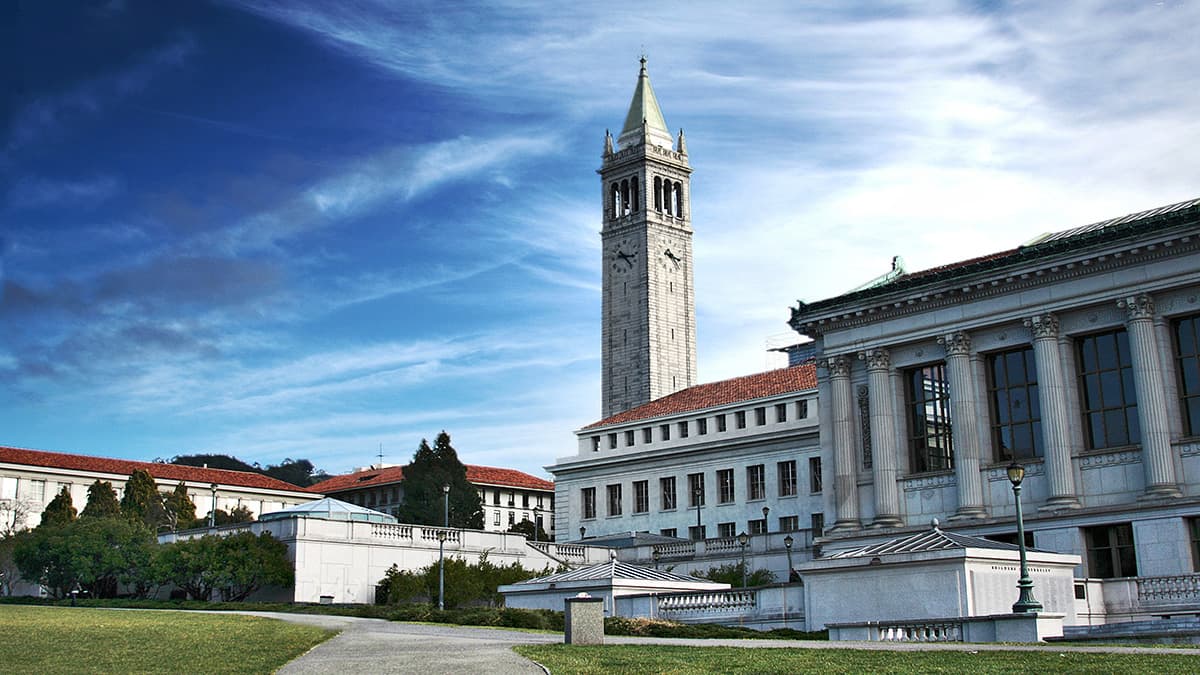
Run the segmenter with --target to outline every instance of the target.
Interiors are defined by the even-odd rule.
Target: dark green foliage
[[[192,455],[182,455],[171,458],[169,463],[173,464],[200,467],[206,466],[210,468],[254,472],[262,472],[258,466],[248,464],[232,456],[221,454],[196,454]]]
[[[252,512],[246,506],[238,506],[228,512],[222,509],[215,510],[215,525],[219,526],[252,522],[255,520]],[[207,519],[200,519],[200,525],[206,525],[208,521]]]
[[[399,521],[407,523],[441,526],[444,521],[444,499],[443,486],[449,485],[449,527],[483,530],[483,513],[482,502],[475,487],[467,481],[466,468],[459,460],[446,432],[442,431],[437,437],[433,449],[423,438],[410,464],[403,467],[404,477],[401,484],[405,497],[398,514]]]
[[[139,469],[133,472],[126,484],[124,494],[120,502],[121,513],[129,519],[143,523],[153,531],[157,531],[159,526],[168,524],[166,511],[163,501],[163,496],[158,490],[154,479],[148,472]]]
[[[257,463],[249,464],[232,456],[221,454],[196,454],[194,455],[182,455],[171,458],[170,463],[174,464],[201,467],[206,466],[210,468],[243,471],[263,474],[302,487],[307,487],[328,477],[323,471],[318,471],[309,460],[286,458],[280,463],[262,468]]]
[[[744,561],[739,563],[727,564],[711,568],[700,576],[711,581],[729,584],[733,587],[743,587],[743,573],[746,568]],[[752,587],[766,585],[775,582],[775,574],[767,569],[748,570],[746,578],[746,587]]]
[[[183,529],[188,529],[201,525],[203,521],[198,521],[196,514],[196,508],[187,491],[185,484],[180,482],[173,491],[164,497],[164,504],[167,521],[172,531]]]
[[[44,583],[56,597],[63,597],[77,583],[93,597],[114,597],[119,583],[134,583],[148,575],[154,544],[154,536],[143,524],[120,518],[85,518],[70,522],[60,527],[38,528],[21,536],[12,555],[24,579]]]
[[[605,635],[716,639],[725,638],[761,639],[789,639],[828,640],[828,631],[807,632],[790,629],[774,629],[770,631],[760,631],[744,627],[724,626],[716,624],[683,624],[669,621],[639,618],[609,617],[605,619]]]
[[[82,518],[99,518],[120,516],[121,510],[116,493],[111,483],[106,481],[97,480],[88,488],[88,500],[80,516]]]
[[[442,611],[427,604],[401,605],[388,611],[386,618],[395,621],[415,621],[444,623],[460,625],[494,626],[561,631],[565,628],[563,613],[549,610],[534,610],[501,608],[475,607],[460,609],[449,609]]]
[[[45,507],[39,527],[62,527],[76,519],[77,512],[73,504],[68,485],[64,485],[56,496]]]
[[[548,569],[541,572],[530,572],[516,563],[501,566],[491,563],[485,553],[476,564],[468,564],[461,557],[446,557],[445,562],[445,586],[444,605],[448,608],[485,603],[489,605],[500,605],[504,600],[497,590],[500,585],[516,583],[523,580],[550,573]],[[437,603],[439,569],[437,561],[416,571],[399,570],[394,564],[378,585],[377,599],[392,604],[401,604],[417,602]]]
[[[543,528],[534,524],[534,522],[528,519],[524,519],[519,522],[511,526],[507,531],[511,533],[524,534],[529,540],[544,541],[549,541],[549,537]],[[536,526],[536,538],[535,535],[535,528]]]
[[[168,543],[159,549],[154,568],[157,582],[171,583],[187,592],[189,597],[196,600],[209,600],[217,590],[226,601],[239,602],[265,585],[285,586],[293,581],[293,569],[287,558],[287,547],[266,532],[256,536],[248,531],[226,536],[210,535]]]
[[[309,460],[305,459],[294,460],[286,457],[279,465],[270,465],[261,472],[268,476],[302,487],[312,486],[315,468]]]

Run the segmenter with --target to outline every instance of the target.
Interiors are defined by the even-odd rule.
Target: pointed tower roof
[[[640,60],[641,66],[633,97],[618,142],[619,148],[625,148],[640,142],[644,133],[646,142],[668,148],[672,148],[674,140],[667,126],[651,85],[646,67],[646,59],[643,55]]]

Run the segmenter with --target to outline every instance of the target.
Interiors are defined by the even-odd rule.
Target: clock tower
[[[693,385],[696,378],[696,351],[689,177],[691,172],[683,132],[674,139],[668,129],[650,83],[643,56],[633,99],[618,138],[606,132],[601,169],[603,214],[602,237],[602,417],[608,417]]]

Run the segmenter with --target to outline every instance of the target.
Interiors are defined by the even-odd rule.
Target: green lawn
[[[0,605],[0,671],[7,673],[204,673],[270,673],[335,633],[323,629],[256,617],[206,614],[191,612],[120,610]]]
[[[604,646],[528,645],[515,647],[517,652],[548,667],[554,675],[585,673],[693,674],[700,673],[968,673],[975,675],[986,673],[1189,673],[1200,673],[1200,657],[1166,651],[1162,654],[1136,655],[1057,652],[1051,646],[1041,651],[984,651],[976,652],[931,651],[911,652],[838,649],[691,647],[652,645],[608,645]]]

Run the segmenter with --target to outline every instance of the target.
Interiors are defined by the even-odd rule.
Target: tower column
[[[1023,324],[1030,329],[1032,335],[1038,385],[1038,396],[1042,418],[1042,431],[1046,456],[1045,465],[1049,494],[1044,509],[1080,508],[1080,504],[1075,493],[1069,430],[1069,412],[1067,406],[1067,392],[1058,349],[1059,323],[1057,316],[1049,312],[1026,319]]]
[[[898,476],[897,461],[899,449],[895,431],[895,417],[890,375],[891,367],[888,349],[878,348],[861,352],[858,357],[867,363],[870,416],[869,422],[872,439],[872,466],[876,515],[871,524],[872,528],[895,527],[903,524],[900,514],[897,481]]]
[[[831,409],[833,436],[832,440],[834,461],[836,520],[832,530],[858,530],[861,526],[858,510],[857,468],[853,440],[853,399],[850,377],[851,360],[842,354],[824,359],[818,364],[828,372],[832,401]]]
[[[1149,295],[1143,294],[1120,299],[1117,305],[1127,311],[1127,324],[1141,436],[1142,458],[1145,473],[1146,499],[1182,497],[1177,483],[1170,439],[1164,376],[1159,358],[1154,327],[1155,304]]]
[[[950,520],[982,518],[986,515],[983,499],[978,438],[978,424],[979,414],[971,368],[971,338],[966,332],[956,332],[938,338],[938,342],[945,348],[952,422],[951,428],[958,499],[958,509]]]

